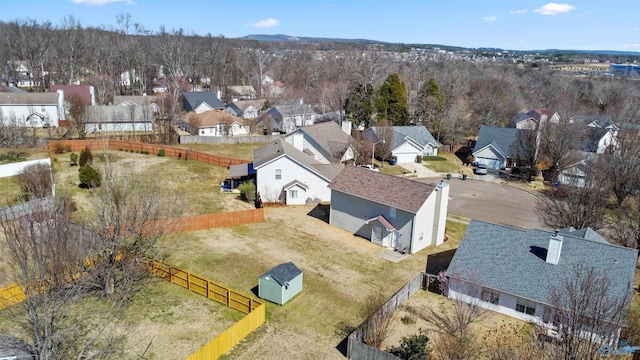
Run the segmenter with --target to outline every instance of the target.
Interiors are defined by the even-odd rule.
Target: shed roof
[[[346,166],[333,180],[328,187],[333,191],[337,191],[360,198],[406,211],[416,214],[437,186],[423,183],[373,171],[364,168],[352,166]]]
[[[268,276],[272,278],[282,286],[286,283],[292,280],[303,272],[292,262],[288,262],[276,266],[262,275],[261,278],[267,277]]]
[[[622,296],[633,283],[638,250],[613,245],[605,241],[591,229],[576,230],[571,228],[563,229],[560,233],[563,237],[560,259],[558,264],[547,263],[545,259],[551,232],[537,229],[525,230],[476,220],[472,220],[452,260],[447,272],[450,277],[454,277],[517,296],[543,303],[549,303],[549,291],[551,287],[559,288],[567,276],[571,276],[576,265],[580,264],[594,268],[599,273],[607,273],[611,283],[611,296]]]

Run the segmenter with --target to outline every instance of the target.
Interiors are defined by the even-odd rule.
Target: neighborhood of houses
[[[254,134],[277,135],[276,139],[254,150],[251,164],[230,166],[230,178],[253,178],[261,202],[300,205],[311,203],[330,203],[329,224],[379,245],[404,254],[413,254],[429,246],[437,246],[444,243],[450,186],[444,181],[428,184],[354,165],[369,164],[357,159],[358,145],[353,132],[360,134],[375,155],[377,143],[387,145],[389,156],[399,163],[421,162],[424,156],[437,156],[440,145],[425,126],[394,126],[357,129],[347,120],[334,121],[332,114],[320,114],[302,99],[280,100],[271,105],[258,98],[253,86],[227,86],[224,96],[220,91],[186,91],[179,97],[184,111],[177,127],[197,137],[240,137]],[[472,220],[447,270],[450,281],[448,296],[523,320],[542,324],[552,331],[562,324],[551,314],[549,286],[560,286],[563,278],[579,263],[615,277],[610,296],[623,298],[633,283],[638,250],[612,245],[591,229],[564,228],[554,232],[538,229],[522,229]],[[32,128],[64,128],[70,126],[71,96],[82,100],[85,107],[84,131],[88,133],[124,132],[152,132],[160,117],[162,90],[152,96],[115,96],[110,105],[96,105],[93,86],[52,86],[49,93],[10,92],[0,93],[0,115],[4,124]],[[475,163],[497,171],[518,166],[522,161],[521,139],[526,136],[533,139],[534,147],[540,146],[540,131],[561,121],[559,114],[544,108],[514,114],[510,127],[481,126],[471,153]],[[574,149],[576,161],[560,171],[558,182],[568,185],[583,185],[588,169],[594,158],[617,145],[619,126],[605,116],[574,116],[567,121],[583,129],[579,148]],[[292,263],[284,263],[260,276],[260,296],[278,304],[285,304],[302,289],[302,272]],[[285,85],[266,76],[263,82],[270,95],[281,95]],[[602,336],[592,329],[583,329],[585,336]]]

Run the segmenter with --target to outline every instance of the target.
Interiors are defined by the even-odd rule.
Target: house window
[[[483,288],[481,296],[482,296],[482,300],[491,303],[495,305],[498,305],[500,296],[499,292],[487,288]]]
[[[296,199],[297,197],[297,190],[290,190],[289,193],[289,197],[292,199]]]
[[[389,210],[389,215],[390,219],[395,219],[396,217],[396,208],[392,207],[390,207]]]
[[[281,180],[281,176],[282,170],[280,169],[276,169],[275,172],[275,179],[277,180]]]
[[[518,298],[517,301],[516,307],[516,311],[530,315],[535,315],[535,309],[536,305],[535,302],[534,302],[527,300]]]

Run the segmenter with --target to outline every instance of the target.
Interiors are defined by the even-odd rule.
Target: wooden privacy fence
[[[177,226],[175,226],[175,232],[184,232],[223,227],[254,223],[260,223],[264,221],[264,211],[262,207],[258,209],[255,209],[231,212],[221,213],[207,214],[191,216],[175,219]]]
[[[11,306],[19,303],[26,300],[26,295],[23,287],[17,284],[12,284],[4,288],[0,289],[0,310]]]
[[[94,150],[100,149],[119,150],[125,150],[135,152],[144,152],[148,151],[150,155],[157,155],[160,149],[164,149],[167,156],[192,160],[200,161],[219,166],[230,167],[228,166],[252,162],[250,160],[236,159],[222,157],[198,151],[163,145],[105,139],[99,140],[55,140],[49,141],[49,147],[50,155],[60,150],[69,149],[72,151],[80,151],[86,148]]]
[[[422,272],[408,282],[399,290],[373,314],[368,318],[355,330],[348,336],[347,349],[346,357],[351,359],[362,360],[401,360],[400,358],[381,350],[368,345],[363,342],[368,322],[376,316],[378,312],[386,312],[390,314],[419,290],[423,288],[426,273]]]
[[[187,360],[214,360],[224,354],[265,322],[265,305],[261,302],[253,299],[235,290],[218,283],[185,270],[180,269],[159,261],[150,261],[147,265],[154,274],[170,282],[226,305],[247,315],[199,350],[187,358]]]

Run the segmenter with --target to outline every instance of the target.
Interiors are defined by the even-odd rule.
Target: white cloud
[[[640,43],[634,43],[630,44],[624,44],[620,46],[623,48],[640,48]]]
[[[575,6],[567,4],[560,4],[551,2],[551,3],[546,4],[539,8],[533,11],[542,15],[554,15],[568,12],[576,8]]]
[[[261,28],[267,28],[279,25],[280,23],[279,21],[273,18],[269,18],[267,19],[258,21],[258,22],[251,24],[252,27],[260,29]]]
[[[487,16],[482,19],[486,22],[493,22],[497,20],[497,17],[495,16]]]
[[[512,14],[517,15],[526,13],[529,10],[525,9],[521,9],[517,10],[510,10],[509,13]]]
[[[633,31],[637,31],[640,30],[640,28],[636,27],[632,28]]]
[[[134,4],[133,0],[70,0],[74,3],[78,4],[99,5],[104,5],[109,3],[122,2],[126,3],[127,4]]]

